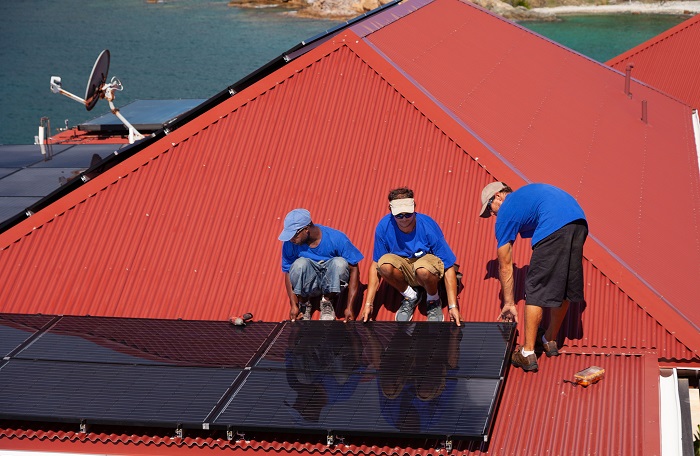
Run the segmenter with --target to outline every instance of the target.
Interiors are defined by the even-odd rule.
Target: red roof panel
[[[606,64],[624,73],[629,65],[633,65],[631,73],[632,77],[647,84],[663,91],[697,109],[700,108],[700,80],[697,76],[700,72],[700,15],[696,15],[682,23],[620,55],[609,60]]]

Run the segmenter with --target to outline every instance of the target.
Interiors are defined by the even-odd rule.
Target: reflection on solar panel
[[[328,435],[371,435],[486,440],[491,427],[496,404],[503,387],[507,355],[513,346],[514,326],[503,323],[466,323],[460,328],[448,323],[402,323],[390,322],[352,323],[311,321],[274,323],[254,322],[242,327],[222,322],[74,317],[0,315],[0,350],[7,355],[0,369],[0,418],[13,419],[239,431],[295,431]]]

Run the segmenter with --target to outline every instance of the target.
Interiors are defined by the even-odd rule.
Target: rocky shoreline
[[[603,0],[606,4],[593,4],[578,0],[560,0],[556,2],[549,0],[515,0],[516,6],[500,0],[470,0],[475,3],[507,19],[518,21],[536,20],[541,21],[553,21],[564,15],[599,14],[657,14],[690,15],[700,13],[700,0],[647,2],[627,1],[617,4],[615,0]],[[282,7],[288,9],[289,13],[304,17],[337,20],[346,20],[372,10],[388,2],[388,0],[231,0],[228,6],[245,8]]]

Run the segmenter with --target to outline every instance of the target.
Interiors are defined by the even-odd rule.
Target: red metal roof
[[[315,222],[344,230],[367,258],[359,265],[365,285],[371,256],[373,229],[385,212],[388,189],[405,184],[415,189],[418,209],[437,219],[460,263],[464,288],[459,296],[462,314],[471,321],[492,321],[499,311],[493,221],[478,218],[478,195],[485,184],[500,179],[516,188],[528,182],[548,181],[573,193],[587,212],[592,233],[585,250],[586,305],[572,308],[560,337],[567,356],[543,360],[540,373],[528,377],[511,371],[489,448],[463,450],[496,454],[540,454],[549,448],[591,448],[590,453],[658,454],[658,395],[655,391],[660,361],[688,365],[700,363],[699,310],[692,299],[698,274],[700,185],[690,108],[635,81],[632,100],[624,92],[624,75],[474,6],[457,0],[408,1],[360,22],[330,38],[0,235],[0,312],[220,320],[252,310],[257,320],[278,321],[289,316],[277,238],[286,212],[295,207],[308,207]],[[592,363],[591,357],[609,366],[615,387],[581,389],[567,402],[570,384],[556,383]],[[394,447],[354,443],[333,451],[356,454],[425,454],[431,447],[409,448],[400,442]],[[326,451],[325,445],[269,439],[251,448],[272,449],[281,453]],[[515,250],[517,291],[520,295],[530,255],[529,242],[518,240]],[[562,426],[544,434],[536,423],[514,426],[531,407]],[[378,319],[392,319],[398,296],[383,287]],[[635,406],[609,409],[612,394],[628,394],[627,388],[637,393]],[[152,438],[140,436],[107,437],[127,442],[121,452]],[[24,431],[8,429],[0,445],[27,438]],[[648,122],[641,121],[641,100],[648,102]],[[635,438],[619,439],[622,424]],[[30,437],[32,444],[43,440],[48,433]],[[207,438],[201,447],[219,447]],[[667,191],[670,183],[686,191]]]
[[[606,64],[624,73],[629,65],[633,65],[631,76],[636,79],[661,90],[697,109],[700,108],[700,80],[697,76],[700,72],[700,15],[695,15],[682,23],[620,55],[609,60]]]

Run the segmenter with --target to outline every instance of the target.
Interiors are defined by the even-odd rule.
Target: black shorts
[[[582,302],[584,298],[583,265],[583,248],[588,232],[587,223],[583,220],[579,220],[564,226],[539,242],[534,246],[525,286],[526,304],[544,307],[559,307],[564,300],[572,302]]]

